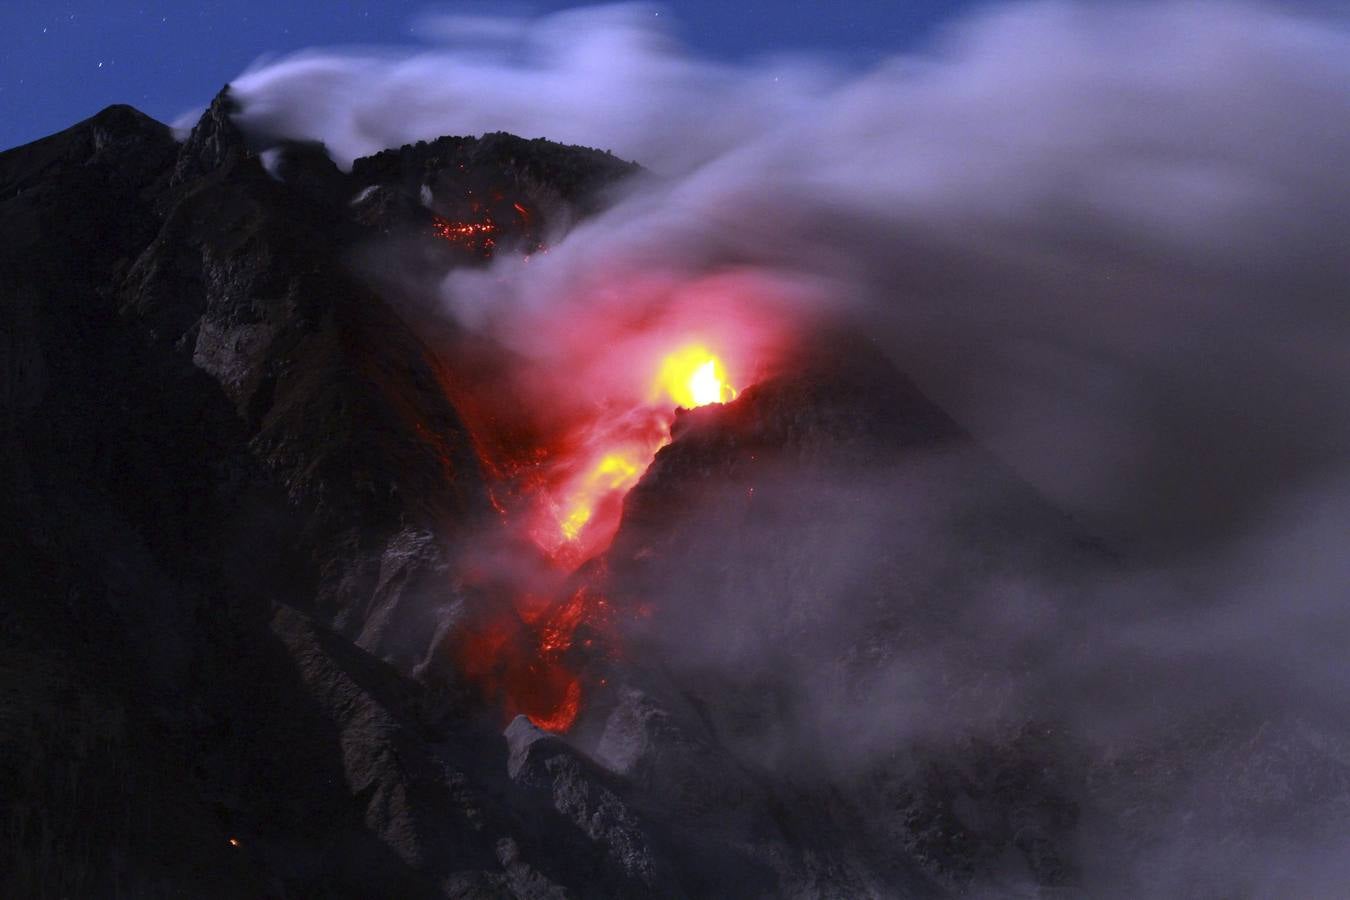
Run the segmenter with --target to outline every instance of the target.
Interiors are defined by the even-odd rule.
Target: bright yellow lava
[[[691,345],[669,355],[664,359],[658,376],[656,388],[658,396],[663,393],[679,407],[692,408],[713,403],[723,403],[734,399],[737,392],[728,382],[724,369],[720,361],[702,345]]]
[[[616,453],[609,453],[604,456],[575,490],[566,515],[559,525],[566,540],[575,540],[592,516],[595,503],[609,492],[632,487],[641,475],[637,464],[623,455]]]
[[[615,492],[626,492],[637,483],[660,442],[648,447],[628,446],[625,450],[607,452],[589,469],[570,480],[564,493],[559,529],[564,541],[578,542],[595,514],[597,505]],[[681,407],[692,408],[709,404],[727,402],[735,398],[737,393],[729,384],[721,361],[702,345],[693,344],[669,354],[662,362],[650,402],[654,404],[668,400]]]

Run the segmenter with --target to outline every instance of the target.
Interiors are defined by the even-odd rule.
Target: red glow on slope
[[[671,289],[672,302],[664,307],[641,296],[652,284],[642,279],[613,289],[617,297],[638,295],[637,308],[662,308],[664,318],[628,317],[620,306],[613,317],[567,318],[538,324],[539,333],[557,339],[547,366],[508,355],[484,361],[469,352],[451,397],[469,424],[489,471],[495,476],[494,500],[503,517],[501,535],[469,554],[480,571],[466,579],[483,596],[486,620],[463,626],[449,648],[457,670],[508,717],[523,713],[540,728],[562,732],[572,727],[598,677],[589,674],[601,648],[614,653],[616,639],[606,598],[577,587],[577,571],[606,552],[619,526],[625,496],[638,483],[659,450],[668,443],[676,408],[730,402],[761,368],[765,355],[781,344],[779,327],[768,315],[755,315],[737,280],[726,280]]]
[[[736,395],[726,379],[721,360],[700,344],[690,344],[663,356],[654,381],[658,389],[646,417],[629,416],[616,423],[600,423],[589,441],[578,448],[562,467],[564,477],[532,494],[529,536],[559,571],[569,571],[604,551],[612,540],[621,518],[623,497],[637,484],[659,449],[668,443],[673,410],[670,400],[688,408],[728,400]],[[508,665],[503,685],[507,711],[523,712],[540,728],[562,732],[571,726],[581,707],[581,680],[567,662],[578,626],[587,621],[598,624],[605,606],[604,599],[581,590],[539,612],[532,596],[517,600],[517,613],[531,627],[535,650],[514,665]]]
[[[460,631],[450,648],[459,672],[476,686],[484,697],[500,707],[508,718],[522,713],[540,728],[561,733],[571,727],[580,709],[582,697],[582,677],[571,658],[577,629],[585,623],[601,629],[607,605],[604,599],[581,589],[541,609],[516,610],[501,608],[491,620]]]

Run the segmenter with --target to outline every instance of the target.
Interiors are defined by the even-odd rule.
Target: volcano
[[[242,134],[226,89],[183,138],[128,106],[112,107],[66,131],[0,155],[0,539],[3,543],[0,893],[7,897],[760,897],[947,896],[982,890],[1076,897],[1085,833],[1148,847],[1136,812],[1164,802],[1174,765],[1197,741],[1236,746],[1252,770],[1292,757],[1309,777],[1272,802],[1300,808],[1350,778],[1343,756],[1316,737],[1277,739],[1245,722],[1189,723],[1169,748],[1098,757],[1065,727],[1052,695],[1034,709],[1008,701],[1003,689],[1064,649],[1033,628],[1001,626],[984,590],[1038,560],[1059,579],[1041,615],[1074,621],[1094,615],[1071,602],[1088,574],[1112,570],[1116,556],[1009,471],[934,403],[863,333],[812,327],[774,335],[775,359],[753,365],[714,343],[677,335],[642,359],[631,405],[577,422],[554,410],[524,410],[508,376],[521,361],[429,309],[417,287],[509,257],[532,258],[644,172],[609,153],[502,134],[451,138],[384,151],[341,171],[319,145]],[[981,725],[970,733],[921,728],[934,702]],[[913,692],[914,723],[881,712]],[[939,530],[945,552],[918,538]]]

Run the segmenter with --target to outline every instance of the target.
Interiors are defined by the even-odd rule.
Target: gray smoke
[[[421,138],[499,130],[606,148],[647,165],[654,174],[605,214],[578,225],[544,256],[451,275],[440,290],[446,313],[526,354],[544,372],[587,372],[603,390],[615,369],[602,354],[624,342],[594,339],[600,323],[748,308],[752,324],[836,317],[878,334],[891,357],[999,457],[1124,557],[1118,568],[1070,577],[1030,561],[962,582],[963,618],[985,624],[868,669],[869,707],[861,717],[807,671],[783,674],[799,721],[766,755],[793,755],[825,734],[848,734],[851,765],[903,740],[929,740],[1014,714],[1063,716],[1127,767],[1139,743],[1168,743],[1193,767],[1167,783],[1168,798],[1134,798],[1172,839],[1151,845],[1151,891],[1323,895],[1348,875],[1332,845],[1339,819],[1320,820],[1303,833],[1273,813],[1259,844],[1194,843],[1202,822],[1220,826],[1248,814],[1244,789],[1298,799],[1305,756],[1346,760],[1350,560],[1343,548],[1350,503],[1350,34],[1343,19],[1265,6],[1205,2],[1099,6],[1046,2],[992,8],[949,27],[930,47],[856,74],[804,59],[729,66],[698,58],[679,45],[647,6],[601,7],[536,20],[444,17],[427,25],[441,43],[416,52],[308,53],[255,68],[234,83],[252,130],[324,140],[340,161]],[[883,548],[877,534],[906,535],[890,557],[927,565],[967,553],[914,504],[913,484],[949,467],[922,461],[882,476],[869,504],[855,504],[856,486],[819,485],[814,512],[840,526],[762,536],[767,545],[808,544],[829,562],[798,601],[819,606],[821,659],[865,641],[840,598],[858,594],[856,570]],[[723,647],[714,635],[749,635],[782,608],[759,604],[748,576],[741,605],[719,603],[705,628],[668,636],[669,649],[700,669],[773,651],[752,641]],[[954,669],[973,659],[1014,670],[1030,653],[1038,664],[967,708],[941,693]],[[1277,743],[1285,768],[1256,763],[1219,737],[1236,707],[1287,736],[1232,726],[1247,747]],[[1114,840],[1119,859],[1087,873],[1103,881],[1142,877]]]

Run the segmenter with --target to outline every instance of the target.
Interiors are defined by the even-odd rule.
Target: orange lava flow
[[[577,647],[578,633],[585,625],[591,633],[605,633],[609,618],[608,601],[601,595],[576,586],[571,574],[607,549],[618,527],[624,496],[637,484],[657,453],[668,442],[674,406],[692,407],[729,401],[736,396],[722,361],[700,343],[677,348],[656,363],[650,393],[618,423],[594,422],[584,438],[556,451],[542,462],[542,475],[525,481],[527,493],[512,507],[505,507],[510,544],[499,553],[499,578],[485,577],[480,587],[486,596],[498,598],[492,618],[461,629],[451,648],[457,670],[509,716],[524,714],[541,729],[564,733],[575,723],[583,701],[583,673],[591,638]]]

